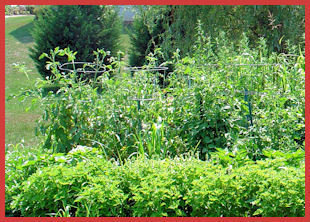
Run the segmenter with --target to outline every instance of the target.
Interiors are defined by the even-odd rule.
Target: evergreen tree
[[[144,15],[142,14],[135,18],[133,25],[132,31],[129,33],[132,46],[131,50],[130,48],[129,62],[131,66],[141,66],[144,64],[145,60],[145,56],[147,55],[147,51],[148,45],[152,37],[147,27],[144,23]]]
[[[143,6],[138,8],[138,13],[134,20],[132,31],[130,34],[130,38],[132,46],[129,57],[131,66],[141,66],[145,64],[145,58],[150,52],[154,52],[154,48],[161,46],[163,42],[163,35],[169,27],[171,15],[172,7],[174,6]],[[159,61],[160,63],[164,61]]]
[[[72,50],[78,52],[76,56],[76,61],[81,61],[92,62],[94,58],[93,52],[99,48],[111,52],[111,55],[116,55],[119,48],[118,44],[121,29],[119,17],[113,6],[79,5],[61,6],[57,5],[43,8],[39,11],[34,24],[33,36],[35,41],[34,48],[30,49],[31,57],[35,62],[40,74],[45,78],[51,75],[49,71],[45,69],[46,59],[39,60],[40,55],[45,52],[49,53],[50,50],[57,47],[64,48],[68,47]],[[108,56],[106,60],[107,63]]]

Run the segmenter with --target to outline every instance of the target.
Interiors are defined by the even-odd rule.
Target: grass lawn
[[[5,105],[5,138],[6,148],[8,144],[16,144],[22,141],[25,147],[30,147],[37,146],[41,139],[35,136],[35,131],[36,121],[41,117],[41,109],[37,106],[27,112],[24,109],[31,104],[31,99],[26,100],[25,102],[21,102],[17,99],[8,99],[11,95],[20,93],[25,89],[30,88],[34,83],[36,78],[41,78],[34,65],[34,63],[29,56],[29,48],[33,46],[34,43],[31,34],[34,16],[23,16],[19,17],[14,17],[6,18],[5,25],[5,85],[6,100]],[[128,55],[130,44],[129,35],[123,32],[120,37],[121,49],[126,54],[124,60],[127,66],[128,62]],[[29,81],[26,76],[26,75],[15,69],[13,65],[15,63],[25,64],[27,68],[31,70],[29,73]]]
[[[120,47],[121,45],[121,51],[123,51],[125,53],[124,60],[126,66],[129,66],[129,57],[128,59],[129,51],[131,46],[130,39],[128,34],[123,34],[125,33],[121,34],[120,39],[121,43]]]
[[[5,91],[6,95],[5,110],[5,141],[6,145],[20,143],[23,139],[25,147],[29,147],[38,144],[39,138],[35,137],[34,131],[37,119],[41,116],[39,107],[37,107],[25,113],[25,108],[32,103],[30,99],[23,103],[16,99],[7,100],[13,94],[17,94],[23,90],[32,86],[36,78],[41,78],[35,67],[33,62],[29,56],[28,50],[33,44],[33,40],[30,32],[33,26],[33,22],[34,16],[23,16],[21,17],[16,17],[6,18],[5,25]],[[29,72],[29,81],[24,74],[17,71],[13,65],[15,63],[24,63],[31,72]]]

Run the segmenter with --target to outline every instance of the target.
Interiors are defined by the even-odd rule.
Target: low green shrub
[[[76,216],[86,217],[99,217],[103,215],[108,216],[125,216],[126,202],[128,194],[124,193],[122,189],[121,191],[119,184],[122,182],[119,179],[118,175],[113,175],[119,171],[117,169],[111,170],[100,168],[103,170],[101,175],[94,176],[89,178],[89,181],[87,181],[87,185],[82,188],[78,194],[78,196],[75,200],[76,205],[78,206],[77,209]],[[111,168],[111,166],[108,167]]]
[[[276,217],[280,216],[287,217],[292,215],[299,216],[304,216],[304,201],[303,203],[305,183],[303,179],[304,171],[294,167],[285,167],[281,166],[282,162],[275,162],[267,160],[256,164],[247,165],[236,169],[223,170],[219,176],[211,172],[206,176],[193,181],[193,188],[188,194],[186,201],[192,208],[191,216],[200,216],[205,215],[217,217],[224,216],[238,217],[251,216]],[[265,168],[266,164],[269,167]]]
[[[304,216],[305,210],[305,178],[304,161],[301,157],[304,152],[292,153],[286,156],[284,153],[278,158],[255,161],[250,160],[239,166],[236,161],[228,165],[219,163],[220,156],[216,154],[209,161],[202,161],[193,156],[189,155],[173,159],[149,159],[141,157],[130,159],[123,164],[116,162],[112,160],[108,161],[104,158],[104,154],[96,149],[80,147],[64,155],[61,163],[40,168],[23,182],[20,181],[20,190],[11,197],[12,201],[8,208],[24,216],[162,216],[196,216],[205,217],[238,216],[242,217],[247,216]],[[298,160],[292,164],[291,158]],[[239,156],[238,151],[235,156]]]
[[[44,156],[41,149],[39,150],[34,150],[34,152],[29,152],[29,150],[24,151],[23,147],[20,143],[14,146],[10,146],[10,150],[6,151],[5,174],[5,197],[6,209],[5,207],[6,212],[10,214],[15,213],[10,210],[10,204],[14,195],[15,196],[20,192],[21,184],[22,182],[27,180],[30,175],[36,172],[37,168],[38,160],[42,154]],[[40,165],[47,165],[44,160],[40,160]]]
[[[15,145],[17,146],[11,147],[6,151],[5,172],[5,181],[6,199],[5,197],[6,205],[6,210],[8,214],[13,214],[17,213],[13,210],[12,211],[10,206],[12,202],[14,196],[21,192],[21,186],[24,181],[27,181],[30,176],[35,173],[40,169],[46,167],[54,167],[65,164],[68,166],[75,166],[79,162],[86,159],[91,159],[98,154],[100,158],[100,155],[96,149],[90,149],[80,146],[74,149],[66,155],[62,153],[52,153],[51,150],[33,149],[26,149],[20,144]]]

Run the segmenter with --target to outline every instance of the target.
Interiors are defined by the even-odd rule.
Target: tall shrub
[[[93,51],[104,48],[107,51],[111,51],[111,55],[115,55],[118,50],[118,41],[120,34],[120,22],[118,15],[113,6],[77,5],[69,6],[56,6],[46,7],[39,11],[36,19],[34,23],[34,28],[33,33],[35,44],[31,51],[31,57],[35,62],[38,69],[43,78],[49,77],[53,74],[45,68],[46,58],[40,60],[39,58],[41,54],[57,47],[64,48],[68,47],[74,51],[78,52],[76,56],[76,61],[93,61],[94,58]],[[107,56],[106,63],[108,58]]]
[[[130,38],[132,46],[129,58],[130,58],[130,66],[140,66],[144,65],[146,61],[145,57],[150,53],[153,53],[155,48],[161,46],[163,42],[163,35],[166,31],[171,23],[170,19],[173,11],[173,6],[140,6],[137,13],[133,24],[133,28],[130,34]],[[165,54],[166,58],[160,60],[158,63],[164,62],[164,60],[168,60],[169,55]]]
[[[151,38],[158,39],[158,41],[154,41],[162,50],[165,57],[171,57],[176,48],[180,50],[180,55],[183,56],[194,53],[193,45],[196,40],[195,35],[195,30],[198,19],[201,21],[203,31],[214,40],[217,38],[221,38],[220,33],[225,32],[229,41],[236,45],[240,44],[239,40],[242,38],[243,33],[246,33],[249,38],[249,47],[256,48],[259,44],[259,38],[264,37],[267,41],[268,53],[277,52],[281,52],[288,53],[287,48],[289,44],[301,45],[304,49],[305,13],[305,6],[237,6],[183,5],[177,5],[173,6],[149,6],[140,11],[140,18],[138,15],[135,22],[139,24],[134,27],[134,34],[139,37],[132,38],[132,44],[135,46],[131,57],[135,58],[134,53],[139,53],[140,57],[148,52]],[[147,36],[142,31],[149,31]],[[138,58],[139,62],[144,59]],[[143,15],[146,19],[142,19]]]
[[[141,66],[144,64],[145,60],[147,46],[151,38],[150,32],[149,31],[147,27],[144,23],[144,18],[143,13],[142,15],[138,15],[135,19],[133,23],[133,28],[131,32],[129,33],[132,46],[129,57],[129,62],[131,66]]]

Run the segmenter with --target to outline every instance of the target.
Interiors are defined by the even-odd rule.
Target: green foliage
[[[158,6],[141,6],[137,8],[139,12],[134,19],[133,26],[130,33],[130,38],[132,46],[130,53],[130,66],[141,66],[146,64],[147,62],[146,56],[150,53],[154,53],[155,48],[159,46],[162,42],[162,35],[164,32],[167,25],[165,20],[165,16],[168,16],[169,13],[167,13]],[[161,11],[155,15],[161,15],[153,18],[154,14],[153,10],[157,10]],[[159,62],[162,63],[163,61]]]
[[[5,5],[5,15],[10,15],[11,13],[11,6],[9,5]]]
[[[6,207],[7,213],[14,214],[16,213],[13,207],[11,208],[12,201],[14,196],[21,192],[21,187],[23,182],[25,181],[34,173],[40,168],[61,165],[65,164],[63,163],[74,165],[78,162],[95,155],[93,154],[98,154],[98,151],[94,149],[90,149],[80,146],[71,152],[66,156],[61,153],[52,153],[47,150],[33,149],[29,150],[24,148],[21,144],[17,144],[16,146],[10,147],[10,151],[6,151],[6,157],[5,168],[6,176],[5,180],[6,198]],[[11,212],[10,209],[13,209]]]
[[[5,174],[5,188],[6,192],[5,195],[6,211],[10,209],[10,204],[14,195],[15,197],[20,191],[21,183],[26,180],[29,176],[35,172],[37,168],[36,164],[38,159],[40,159],[40,155],[44,155],[41,150],[32,152],[23,152],[23,148],[21,144],[19,144],[10,147],[10,151],[6,151]],[[44,161],[40,161],[40,165],[45,165]],[[14,212],[9,212],[12,213]]]
[[[291,165],[289,159],[283,154],[281,158],[267,159],[263,161],[250,161],[239,166],[233,164],[228,166],[216,163],[212,160],[202,161],[192,156],[188,156],[174,159],[153,160],[145,158],[141,158],[129,160],[122,166],[113,161],[108,161],[103,158],[103,153],[95,149],[84,147],[79,147],[61,158],[62,162],[40,168],[24,181],[20,181],[20,192],[14,194],[12,203],[9,207],[24,216],[157,216],[211,216],[215,217],[226,216],[304,216],[305,181],[304,174],[304,161],[300,160]],[[291,155],[305,155],[292,153]]]
[[[25,185],[22,191],[26,193],[17,197],[12,203],[13,208],[20,209],[21,215],[42,216],[46,216],[50,213],[57,213],[59,209],[64,209],[68,206],[75,206],[73,201],[76,197],[74,192],[81,191],[83,186],[89,177],[97,171],[104,172],[105,168],[111,168],[111,162],[106,162],[101,165],[95,163],[95,159],[102,158],[102,153],[98,153],[95,149],[91,149],[80,146],[73,150],[67,155],[59,155],[55,157],[55,161],[53,169],[48,167],[44,168],[39,168],[33,177],[29,178],[28,182],[23,184]],[[36,206],[38,201],[42,198],[43,193],[46,201],[40,206]],[[36,183],[38,179],[43,181],[39,184]],[[19,202],[20,198],[27,200],[25,201]],[[22,204],[17,207],[16,203]],[[54,214],[50,214],[51,217]]]
[[[29,14],[33,15],[34,14],[36,9],[36,5],[26,5],[26,9],[29,13]]]
[[[33,101],[46,105],[41,121],[38,126],[37,133],[41,133],[45,138],[45,142],[44,147],[52,149],[56,152],[62,152],[66,153],[77,145],[89,145],[93,142],[99,141],[101,135],[100,130],[107,126],[102,123],[100,119],[104,117],[103,110],[99,107],[103,107],[103,103],[98,87],[103,89],[103,85],[96,85],[97,74],[104,68],[111,69],[111,65],[103,65],[107,53],[102,50],[98,50],[92,53],[95,56],[94,67],[85,65],[80,69],[87,70],[92,70],[95,72],[93,78],[85,80],[83,74],[78,74],[76,68],[74,72],[65,74],[59,72],[58,68],[59,62],[54,61],[56,57],[67,57],[68,61],[74,61],[76,53],[68,49],[63,50],[58,47],[53,51],[51,49],[51,56],[45,53],[39,58],[46,58],[50,60],[45,67],[52,72],[55,78],[51,80],[38,80],[36,84],[36,89],[32,95],[37,97]],[[46,86],[56,84],[59,88],[56,93],[50,91],[47,96],[44,90]],[[107,79],[110,74],[107,70],[99,79],[102,81]]]
[[[225,171],[223,170],[215,174],[209,172],[204,176],[199,179],[193,181],[193,188],[188,195],[187,203],[193,207],[192,216],[210,215],[215,217],[224,216],[270,216],[287,216],[298,211],[298,216],[304,216],[303,198],[304,196],[304,182],[302,178],[304,173],[294,167],[281,167],[282,161],[263,161],[256,164],[250,164],[236,169],[232,168]],[[292,181],[287,183],[282,183],[285,181]],[[290,205],[294,202],[294,206]]]
[[[46,104],[44,114],[38,129],[45,138],[45,147],[58,152],[66,152],[78,145],[94,146],[105,150],[107,156],[122,159],[135,154],[164,157],[168,155],[175,156],[188,151],[199,152],[201,160],[218,148],[226,148],[231,151],[237,149],[247,150],[247,155],[253,159],[264,158],[261,152],[265,149],[283,150],[290,151],[304,148],[305,123],[304,106],[304,59],[303,51],[295,61],[281,54],[266,55],[265,41],[261,38],[258,50],[251,50],[248,44],[248,38],[244,35],[238,47],[230,45],[222,32],[216,53],[213,49],[213,45],[210,38],[206,38],[200,24],[197,28],[197,41],[193,47],[194,53],[192,57],[187,56],[181,59],[178,50],[174,55],[173,60],[168,62],[174,64],[175,69],[167,80],[167,86],[163,89],[159,88],[158,79],[159,73],[142,71],[134,73],[132,77],[120,72],[113,78],[108,78],[111,72],[115,73],[120,70],[122,63],[113,59],[111,65],[105,65],[106,71],[99,79],[86,82],[75,72],[63,76],[57,69],[59,62],[54,59],[58,56],[67,57],[68,61],[74,60],[76,54],[68,49],[62,50],[57,48],[49,55],[45,54],[41,55],[50,59],[46,66],[55,76],[54,82],[60,87],[56,94],[50,93],[46,97],[41,88],[50,81],[40,81],[36,84],[37,92],[37,103]],[[161,49],[157,49],[146,58],[149,63],[146,68],[155,67],[158,60],[155,55],[162,56]],[[95,53],[97,63],[102,64],[106,55],[104,51],[100,50]],[[251,92],[245,99],[245,89]],[[137,99],[147,99],[138,103]],[[249,121],[250,114],[253,121]]]
[[[31,57],[34,61],[38,70],[44,79],[47,77],[53,77],[50,71],[45,69],[47,58],[39,59],[41,54],[52,50],[58,46],[61,48],[69,47],[74,51],[78,51],[76,59],[78,61],[88,62],[93,61],[95,57],[92,52],[102,48],[111,52],[111,55],[116,55],[118,48],[118,41],[120,34],[120,21],[117,13],[112,6],[97,6],[73,5],[71,6],[53,6],[41,8],[37,13],[34,25],[33,36],[35,41],[35,45],[31,50]],[[104,63],[108,63],[108,56]],[[60,60],[60,62],[64,62],[64,60]]]
[[[146,25],[144,24],[144,20],[143,15],[140,16],[135,18],[131,31],[132,32],[129,32],[131,44],[132,44],[132,47],[130,51],[129,64],[132,66],[140,66],[144,65],[145,61],[145,58],[148,54],[146,49],[151,38],[151,36],[148,30]]]
[[[18,5],[5,5],[5,15],[27,15],[32,14],[32,10],[34,8],[30,6]]]
[[[259,38],[264,37],[267,41],[267,49],[269,53],[276,52],[287,52],[287,44],[292,43],[296,45],[301,43],[304,49],[304,42],[303,37],[305,30],[305,6],[254,6],[230,6],[220,5],[216,6],[208,5],[177,5],[175,6],[148,6],[139,11],[135,21],[132,42],[135,47],[131,54],[132,58],[137,58],[130,65],[137,65],[136,61],[142,61],[137,59],[150,51],[150,44],[156,44],[156,46],[162,48],[165,56],[170,57],[175,50],[179,49],[182,56],[193,53],[193,48],[192,46],[196,39],[194,34],[196,25],[199,19],[203,24],[203,30],[213,41],[220,36],[221,31],[227,33],[227,38],[235,45],[239,45],[239,40],[245,32],[249,37],[250,48],[256,48],[259,44]],[[159,41],[152,41],[155,39]]]
[[[186,141],[194,148],[198,142],[203,156],[210,151],[214,151],[217,147],[233,149],[241,147],[248,150],[248,154],[255,158],[260,158],[262,149],[289,149],[295,150],[304,147],[304,75],[303,62],[304,58],[302,54],[295,61],[295,65],[291,65],[292,60],[284,55],[273,55],[269,57],[264,56],[265,42],[261,39],[261,46],[256,50],[249,50],[246,36],[242,39],[239,47],[234,47],[228,44],[224,35],[222,34],[220,46],[215,53],[210,38],[205,38],[202,31],[200,35],[194,48],[195,52],[192,57],[184,57],[182,60],[177,52],[173,62],[175,69],[169,80],[171,85],[166,89],[173,98],[173,111],[169,116],[170,120],[164,119],[168,123],[173,122],[174,128],[178,135],[187,135]],[[249,101],[251,103],[253,123],[253,127],[246,118],[249,114]],[[245,89],[251,91],[253,95],[248,95],[248,101],[245,100]],[[258,63],[271,65],[254,66]]]

